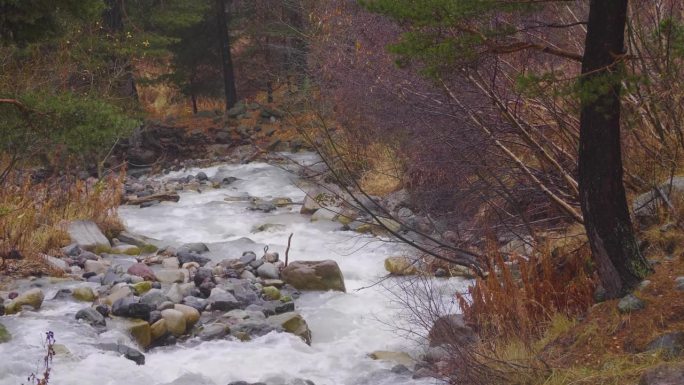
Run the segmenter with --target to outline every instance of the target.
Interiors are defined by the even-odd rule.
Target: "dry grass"
[[[52,254],[59,253],[58,249],[70,243],[65,229],[69,220],[86,219],[95,221],[108,236],[114,236],[124,228],[116,214],[116,208],[120,202],[120,192],[124,174],[112,175],[94,183],[78,180],[55,180],[39,183],[32,183],[30,178],[13,173],[5,182],[0,192],[0,256],[6,256],[15,249],[25,258],[19,261],[7,261],[5,274],[22,275],[36,272],[51,273],[45,265],[41,254]]]

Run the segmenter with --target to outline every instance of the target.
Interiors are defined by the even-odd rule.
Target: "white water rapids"
[[[1,321],[14,337],[11,342],[0,345],[0,385],[28,384],[26,375],[41,370],[44,331],[54,331],[58,343],[66,346],[71,354],[58,354],[54,361],[50,385],[152,385],[172,383],[176,385],[225,385],[232,381],[265,382],[276,384],[296,378],[308,379],[319,385],[372,385],[433,384],[435,379],[412,380],[410,375],[393,374],[390,370],[394,363],[372,360],[367,355],[375,350],[406,351],[416,358],[421,347],[403,337],[384,322],[396,319],[397,305],[390,301],[386,289],[379,285],[360,291],[355,289],[371,285],[384,275],[383,259],[402,252],[398,245],[339,229],[340,224],[326,221],[310,222],[310,217],[299,214],[299,205],[267,213],[246,210],[247,203],[224,201],[225,196],[249,196],[264,198],[287,197],[300,203],[306,194],[297,186],[297,175],[282,168],[264,163],[253,163],[244,165],[226,165],[175,172],[162,178],[172,178],[204,171],[211,178],[218,173],[240,179],[226,188],[182,193],[179,203],[166,203],[143,209],[128,206],[120,208],[119,213],[130,231],[160,240],[162,244],[179,244],[189,242],[208,243],[213,259],[238,258],[244,250],[253,250],[260,256],[264,243],[284,257],[288,234],[294,233],[289,260],[337,260],[344,275],[347,293],[329,292],[306,293],[296,300],[297,311],[301,313],[312,331],[312,345],[308,346],[299,338],[286,333],[271,333],[248,342],[225,340],[197,343],[187,342],[146,352],[146,364],[140,366],[113,353],[103,352],[93,345],[102,342],[122,342],[135,347],[128,336],[112,331],[99,335],[89,326],[75,320],[74,315],[85,304],[67,300],[49,300],[59,288],[76,286],[83,283],[72,282],[44,285],[46,300],[41,311],[23,311],[20,315],[2,317]],[[441,281],[450,291],[463,290],[468,281],[453,279]],[[252,233],[253,227],[267,223],[283,225],[268,231]],[[297,161],[310,162],[315,158],[310,155],[298,155]],[[256,244],[251,244],[242,237],[249,237]]]

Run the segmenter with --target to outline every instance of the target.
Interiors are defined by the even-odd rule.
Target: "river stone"
[[[240,303],[235,297],[235,296],[224,290],[220,288],[215,288],[211,291],[211,295],[207,298],[212,310],[227,311],[235,309],[240,307]]]
[[[92,275],[102,274],[106,273],[109,267],[103,261],[87,260],[86,260],[84,264],[84,272],[87,273],[94,274]]]
[[[151,337],[153,341],[156,341],[165,336],[168,332],[168,330],[166,324],[166,320],[162,318],[153,323],[150,328],[151,330]]]
[[[324,221],[334,221],[338,216],[341,209],[340,207],[330,207],[328,208],[322,208],[315,211],[312,215],[310,219],[311,222]]]
[[[136,246],[140,248],[144,248],[149,246],[153,240],[149,238],[139,235],[131,233],[127,231],[122,231],[116,236],[122,243]]]
[[[166,269],[178,269],[180,265],[180,260],[176,257],[170,257],[162,260],[162,267]]]
[[[654,368],[646,370],[639,381],[639,385],[679,385],[684,384],[684,364],[680,363],[676,364],[662,364]]]
[[[121,344],[108,343],[96,345],[101,349],[107,351],[112,351],[122,355],[126,358],[134,362],[138,365],[144,365],[145,361],[145,357],[142,353],[137,350]]]
[[[257,268],[257,274],[259,277],[266,278],[275,279],[279,278],[278,270],[274,264],[266,262]]]
[[[196,253],[200,254],[206,252],[210,251],[209,250],[208,246],[206,244],[197,242],[198,243],[188,243],[183,245],[179,248],[179,252],[183,251],[192,253]]]
[[[189,329],[193,327],[200,319],[200,312],[196,309],[190,306],[185,305],[181,304],[176,304],[174,307],[175,310],[180,311],[184,315],[186,322],[186,327]]]
[[[146,293],[152,289],[152,282],[150,281],[143,281],[132,285],[133,290],[137,296],[141,296]]]
[[[413,260],[407,257],[403,256],[393,256],[385,259],[384,264],[385,269],[391,274],[400,276],[405,275],[412,275],[418,273]]]
[[[111,306],[118,300],[124,298],[128,297],[132,295],[131,289],[127,286],[120,286],[115,288],[114,288],[110,295],[109,295],[102,300],[102,303]]]
[[[204,326],[203,329],[199,332],[198,336],[201,340],[206,341],[214,340],[223,338],[231,332],[229,326],[221,323],[214,323]]]
[[[128,268],[127,273],[131,275],[137,276],[150,281],[156,281],[157,279],[154,272],[150,267],[143,263],[136,263]]]
[[[5,343],[10,341],[12,337],[8,330],[6,328],[1,322],[0,324],[0,344]]]
[[[621,313],[631,313],[629,312],[640,310],[645,308],[645,304],[643,301],[632,294],[629,294],[620,299],[617,306]]]
[[[281,295],[280,291],[275,287],[271,286],[267,286],[262,289],[262,293],[264,297],[265,298],[269,300],[276,300],[280,299]]]
[[[185,275],[183,270],[179,269],[163,269],[155,272],[155,275],[158,281],[162,283],[169,283],[167,284],[176,283],[185,283]]]
[[[165,320],[166,326],[168,331],[172,334],[177,337],[182,336],[186,331],[187,327],[186,320],[184,314],[180,311],[173,309],[162,310],[162,319]]]
[[[44,298],[44,294],[42,290],[38,288],[33,288],[19,295],[15,298],[8,304],[5,307],[5,314],[9,315],[17,313],[21,310],[23,306],[30,306],[35,310],[39,310],[42,305]]]
[[[106,326],[106,322],[104,316],[94,308],[89,307],[79,310],[74,317],[78,320],[83,320],[92,326]]]
[[[145,320],[113,317],[110,325],[118,329],[123,330],[129,334],[138,344],[141,348],[147,348],[151,343],[151,333],[150,324]]]
[[[112,304],[112,313],[114,316],[125,317],[129,317],[129,307],[133,304],[137,303],[136,299],[132,297],[125,297],[117,300]]]
[[[62,272],[71,273],[71,269],[68,263],[65,261],[59,258],[57,258],[53,256],[48,255],[44,255],[43,257],[46,262],[53,268]]]
[[[156,308],[162,303],[168,300],[167,296],[159,289],[151,289],[142,295],[140,299],[140,303],[144,303]]]
[[[666,357],[672,358],[681,356],[684,351],[684,332],[679,331],[664,334],[659,336],[650,342],[646,347],[646,351],[649,352],[660,350]]]
[[[428,334],[429,346],[437,346],[446,343],[453,344],[459,346],[467,346],[472,344],[478,340],[478,338],[474,331],[466,323],[464,316],[461,314],[450,314],[438,318],[434,323]]]
[[[382,351],[375,351],[369,354],[370,359],[390,362],[408,367],[413,367],[416,363],[414,359],[408,354],[404,352]]]
[[[83,286],[81,287],[77,287],[73,289],[72,294],[73,298],[79,301],[89,302],[93,302],[95,300],[96,296],[91,287],[87,286]]]
[[[344,282],[341,270],[336,262],[332,260],[325,260],[323,261],[294,261],[282,270],[282,280],[299,290],[304,290],[323,291],[332,290],[346,292]]]
[[[153,307],[147,304],[139,303],[131,303],[128,309],[128,317],[132,318],[141,319],[147,321],[150,319],[150,314],[154,309]]]
[[[306,322],[301,315],[295,312],[290,312],[268,317],[267,322],[272,325],[281,327],[286,331],[300,337],[309,345],[311,344],[311,332]]]

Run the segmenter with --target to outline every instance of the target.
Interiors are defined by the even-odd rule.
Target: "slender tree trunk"
[[[300,0],[289,0],[284,2],[287,18],[289,21],[289,27],[293,29],[293,36],[287,37],[288,52],[287,65],[293,74],[296,84],[300,85],[306,76],[307,70],[307,46],[306,41],[302,38],[304,31],[303,6]]]
[[[193,92],[190,96],[191,98],[192,108],[193,114],[197,114],[198,112],[197,104],[197,100],[195,95]]]
[[[222,62],[223,75],[225,95],[226,110],[228,110],[237,104],[237,96],[236,92],[234,71],[230,49],[230,41],[227,24],[229,19],[227,15],[226,0],[216,0],[219,39]]]
[[[124,29],[124,9],[123,0],[106,0],[105,2],[106,6],[102,16],[105,30],[113,35],[116,35],[122,33]],[[135,78],[133,72],[133,67],[129,58],[124,58],[125,61],[124,68],[125,73],[123,83],[121,86],[122,93],[136,101],[139,101]],[[122,58],[113,57],[112,60],[113,65]]]
[[[580,121],[579,170],[580,199],[584,222],[594,260],[597,266],[602,284],[609,298],[618,297],[638,284],[650,271],[650,266],[640,253],[633,231],[623,184],[620,133],[620,100],[624,47],[624,34],[627,15],[627,0],[591,0],[584,55],[582,63],[582,92],[585,96],[583,100]]]

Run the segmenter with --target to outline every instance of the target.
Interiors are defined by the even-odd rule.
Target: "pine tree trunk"
[[[627,15],[627,0],[591,0],[588,27],[582,66],[582,91],[584,95],[580,121],[579,175],[581,207],[592,252],[602,284],[609,298],[618,297],[638,284],[650,271],[650,266],[639,252],[628,209],[623,181],[620,134],[620,100],[624,47],[624,34]]]
[[[228,110],[237,104],[237,96],[236,92],[234,71],[230,49],[230,42],[227,25],[228,19],[226,12],[226,0],[216,0],[218,27],[219,40],[222,62],[223,77],[225,94],[226,110]]]

